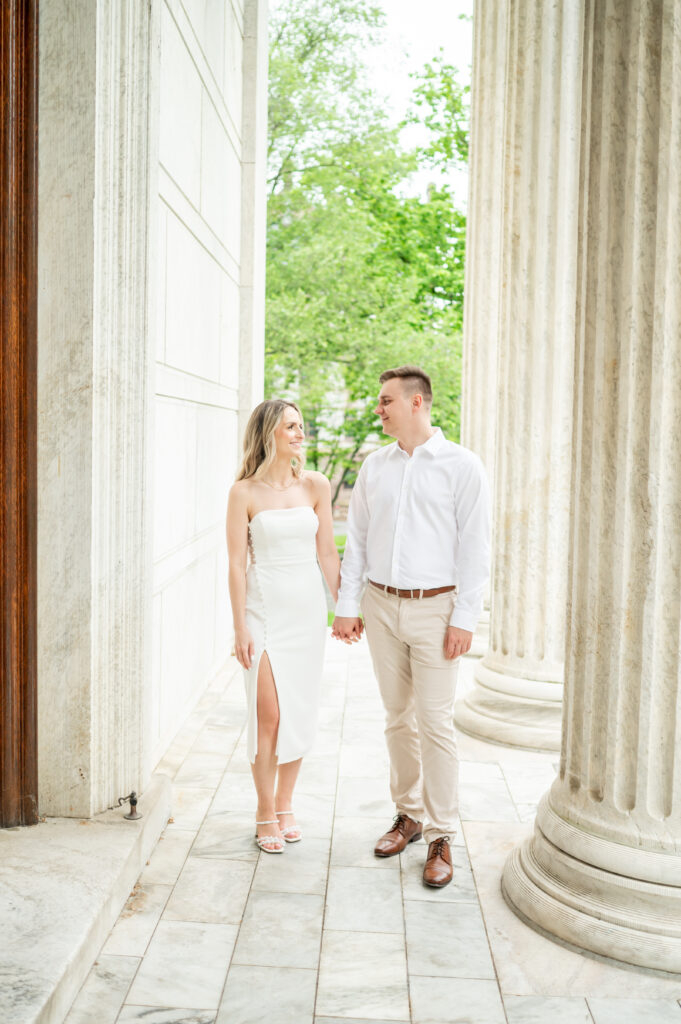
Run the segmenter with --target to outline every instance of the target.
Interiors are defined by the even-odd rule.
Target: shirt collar
[[[436,426],[435,432],[428,440],[414,449],[414,455],[420,450],[434,457],[441,449],[446,442],[446,440],[440,428]],[[408,454],[402,449],[396,440],[394,446],[399,455],[404,458],[409,458]]]

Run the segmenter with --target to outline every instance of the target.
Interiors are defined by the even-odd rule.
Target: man
[[[375,856],[392,857],[423,835],[429,845],[423,876],[424,884],[440,888],[452,879],[451,842],[458,817],[458,763],[453,717],[453,705],[459,657],[470,649],[489,572],[489,493],[483,465],[474,453],[446,439],[431,423],[432,388],[429,376],[415,365],[384,371],[376,411],[386,433],[397,441],[368,455],[359,473],[350,503],[347,538],[333,635],[350,643],[361,637],[360,601],[374,668],[387,715],[385,732],[391,767],[391,794],[397,810],[393,825],[375,846]]]

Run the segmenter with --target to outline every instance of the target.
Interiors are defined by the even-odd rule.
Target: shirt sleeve
[[[346,545],[341,567],[341,584],[335,614],[342,617],[356,617],[360,615],[359,605],[361,596],[367,577],[367,564],[366,545],[369,522],[369,512],[366,491],[366,462],[361,468],[352,492],[348,513]]]
[[[481,612],[485,591],[489,578],[490,550],[490,497],[487,477],[481,461],[477,458],[471,462],[470,472],[464,474],[460,485],[456,489],[456,516],[458,535],[458,571],[459,577],[457,601],[450,620],[451,625],[474,633]]]

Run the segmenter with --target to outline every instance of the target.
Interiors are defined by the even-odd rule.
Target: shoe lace
[[[404,814],[395,815],[391,831],[396,830],[402,832],[404,825],[410,820],[408,816]]]
[[[443,856],[445,846],[450,842],[450,836],[443,836],[434,841],[430,855],[432,857]]]

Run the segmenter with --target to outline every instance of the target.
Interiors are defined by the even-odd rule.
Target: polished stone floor
[[[399,858],[375,860],[371,846],[391,821],[381,709],[365,641],[351,649],[329,640],[325,670],[323,706],[316,748],[304,763],[295,806],[305,839],[278,857],[259,853],[253,841],[254,800],[242,731],[244,704],[240,675],[234,671],[217,680],[178,736],[158,770],[173,777],[174,814],[67,1018],[68,1024],[378,1024],[659,1024],[681,1024],[681,979],[623,967],[568,950],[527,928],[510,912],[499,892],[499,875],[508,851],[529,832],[536,804],[554,777],[556,756],[516,751],[460,736],[462,828],[456,838],[454,883],[442,891],[425,888],[420,880],[426,846],[418,842]],[[473,662],[464,659],[459,686],[467,687]]]

